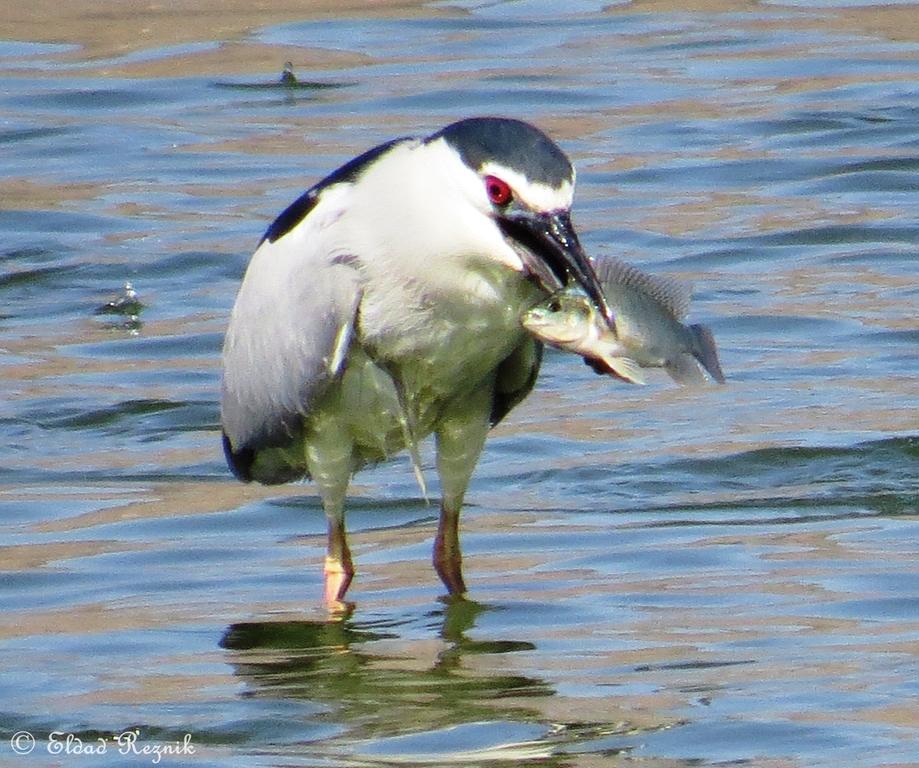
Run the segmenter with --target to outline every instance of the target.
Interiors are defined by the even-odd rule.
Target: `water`
[[[651,766],[902,766],[919,764],[919,662],[917,291],[919,156],[919,16],[912,4],[785,3],[685,5],[530,2],[437,3],[413,9],[312,20],[269,11],[247,34],[207,43],[195,18],[150,21],[151,37],[124,49],[97,31],[88,49],[68,44],[66,17],[39,45],[13,35],[0,45],[0,381],[0,605],[0,764],[139,765],[190,738],[195,754],[164,754],[162,763],[201,766]],[[219,449],[217,398],[221,336],[247,258],[270,219],[318,177],[373,144],[475,113],[521,115],[548,130],[574,158],[579,174],[575,219],[587,248],[694,281],[693,319],[713,327],[729,385],[679,390],[662,375],[641,389],[596,376],[574,358],[549,352],[537,390],[493,433],[470,490],[463,537],[470,602],[447,604],[429,562],[436,510],[422,501],[405,456],[358,476],[348,520],[359,571],[349,619],[330,622],[320,605],[324,523],[313,487],[249,488],[231,480]],[[9,738],[23,729],[38,738],[30,758],[16,757]],[[277,87],[284,61],[292,60],[303,87]],[[129,281],[143,306],[111,311]],[[114,736],[128,732],[148,754],[124,754]],[[247,29],[247,17],[227,12],[220,29]]]

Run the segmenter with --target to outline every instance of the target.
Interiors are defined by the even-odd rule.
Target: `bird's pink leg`
[[[353,445],[343,420],[337,413],[326,413],[314,418],[311,423],[311,430],[304,444],[304,451],[310,476],[318,486],[328,524],[327,553],[324,566],[324,590],[326,604],[331,611],[340,612],[345,606],[343,600],[354,575],[354,569],[346,535],[344,503],[353,467]]]
[[[451,596],[460,597],[467,591],[462,573],[462,558],[459,539],[459,517],[468,483],[482,449],[488,429],[492,397],[491,388],[483,387],[464,398],[454,402],[451,411],[446,412],[436,432],[437,448],[437,464],[443,496],[437,534],[434,542],[433,561],[435,569]]]
[[[434,544],[433,557],[433,562],[435,569],[451,596],[462,596],[466,591],[462,571],[462,558],[459,540],[459,508],[450,508],[445,501],[441,507],[438,529]]]
[[[344,604],[344,597],[354,576],[354,570],[343,519],[329,519],[327,553],[324,566],[325,586],[325,597],[326,605],[331,609],[340,609]]]

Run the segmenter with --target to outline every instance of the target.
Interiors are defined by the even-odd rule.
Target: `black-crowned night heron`
[[[465,593],[457,526],[464,494],[488,432],[532,389],[540,364],[542,348],[521,326],[521,314],[547,293],[576,280],[609,320],[610,314],[593,269],[580,246],[569,217],[575,176],[570,160],[544,133],[524,122],[500,118],[470,118],[452,124],[426,138],[398,138],[357,157],[305,192],[272,222],[249,263],[233,309],[224,343],[221,415],[224,447],[231,469],[241,480],[275,484],[309,476],[317,484],[329,525],[325,578],[327,602],[334,605],[343,599],[354,572],[346,537],[344,510],[348,484],[354,471],[408,447],[418,469],[417,442],[434,432],[442,501],[433,559],[438,574],[452,596]]]

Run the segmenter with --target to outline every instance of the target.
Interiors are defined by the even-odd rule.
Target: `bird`
[[[427,135],[396,138],[362,153],[306,190],[274,219],[259,242],[242,277],[224,336],[220,409],[223,447],[230,469],[240,481],[276,484],[311,478],[318,488],[328,527],[323,594],[329,607],[343,606],[355,571],[345,529],[345,503],[353,473],[407,448],[424,489],[417,446],[433,433],[441,496],[432,562],[449,596],[462,598],[466,591],[459,538],[459,518],[466,490],[490,429],[533,389],[542,359],[542,345],[521,327],[521,313],[557,289],[577,283],[610,323],[613,319],[595,272],[570,219],[576,172],[568,156],[546,133],[527,122],[506,117],[468,117]]]

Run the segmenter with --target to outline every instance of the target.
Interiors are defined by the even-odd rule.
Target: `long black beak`
[[[551,293],[569,284],[573,279],[584,290],[607,321],[612,326],[613,316],[594,269],[581,246],[567,211],[540,213],[519,207],[508,211],[498,217],[498,224],[505,236],[523,247],[519,250],[527,268],[545,290]]]

